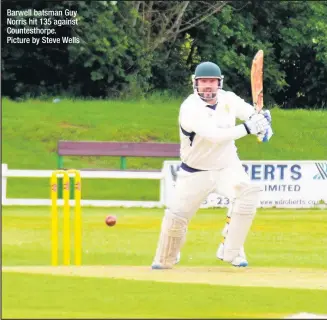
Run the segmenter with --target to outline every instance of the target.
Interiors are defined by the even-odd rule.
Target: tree
[[[59,35],[77,36],[81,39],[79,44],[38,45],[9,45],[3,42],[2,61],[3,94],[12,96],[68,93],[74,96],[117,97],[144,95],[153,90],[171,90],[181,95],[191,90],[191,74],[200,61],[210,60],[217,63],[225,76],[224,87],[251,101],[250,80],[250,71],[252,59],[259,48],[265,51],[264,70],[264,97],[266,106],[277,104],[284,108],[309,107],[326,108],[327,104],[327,2],[289,2],[283,1],[277,2],[256,0],[246,1],[89,1],[52,2],[44,1],[3,1],[2,22],[2,39],[6,39],[5,29],[6,9],[11,7],[17,10],[27,8],[48,8],[62,10],[69,8],[78,11],[78,25],[55,28]]]
[[[230,1],[133,1],[125,3],[132,5],[135,16],[132,25],[139,30],[142,37],[144,51],[152,57],[151,65],[152,75],[150,81],[152,89],[172,89],[182,95],[190,85],[190,63],[193,56],[196,52],[195,48],[192,44],[192,39],[188,38],[187,31],[196,28],[211,17],[219,15],[221,11]]]
[[[294,108],[306,106],[321,108],[327,108],[327,14],[327,1],[311,2],[291,3],[285,4],[285,9],[292,13],[290,17],[287,25],[280,29],[280,61],[281,67],[285,70],[287,86],[283,93],[276,96],[277,100],[280,104]]]
[[[326,87],[327,75],[326,58],[327,6],[325,1],[318,2],[266,2],[254,0],[245,4],[241,2],[234,2],[224,7],[219,16],[213,16],[197,28],[189,31],[190,35],[193,39],[202,60],[211,60],[217,62],[221,67],[225,76],[225,87],[234,91],[250,100],[250,74],[251,60],[258,49],[263,49],[265,53],[264,72],[264,84],[265,104],[270,105],[277,104],[284,108],[309,107],[325,108],[327,98]]]
[[[75,70],[72,76],[72,84],[77,82],[80,87],[80,93],[99,97],[120,97],[127,94],[135,94],[137,90],[147,90],[148,81],[147,80],[150,76],[150,67],[151,59],[143,49],[138,32],[132,26],[131,22],[134,15],[129,6],[124,3],[111,4],[111,1],[83,2],[76,2],[80,18],[78,26],[74,27],[73,32],[81,38],[81,43],[77,46],[69,46],[70,63]],[[130,92],[132,88],[135,92]]]
[[[13,98],[25,96],[39,96],[49,94],[57,94],[63,90],[68,86],[66,71],[69,67],[68,62],[68,54],[67,50],[68,44],[49,45],[40,43],[38,46],[31,44],[11,44],[7,43],[7,9],[18,10],[22,10],[32,8],[39,10],[49,8],[54,10],[63,8],[63,4],[50,3],[46,1],[2,1],[2,18],[1,22],[2,32],[2,57],[1,70],[3,82],[3,94]],[[70,28],[64,27],[54,27],[59,36],[70,36]],[[12,28],[20,28],[20,25],[8,25]]]

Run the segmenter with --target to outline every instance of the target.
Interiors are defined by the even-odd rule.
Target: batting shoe
[[[153,263],[151,267],[153,269],[170,269],[174,266],[170,265],[163,265],[159,263]],[[179,252],[177,256],[176,261],[174,264],[178,264],[180,262],[181,258],[181,253]]]
[[[173,265],[167,264],[169,265],[164,265],[160,263],[153,263],[151,267],[153,269],[172,269],[173,267]],[[174,265],[179,263],[181,258],[181,253],[179,252],[178,254],[175,262]]]
[[[169,265],[165,265],[158,263],[153,263],[151,267],[154,270],[172,269],[173,267],[173,265],[167,264]]]
[[[231,263],[233,266],[240,267],[246,267],[248,266],[248,262],[246,258],[245,252],[243,246],[240,250],[239,255],[231,261]],[[216,257],[221,260],[224,261],[223,257],[224,255],[224,245],[225,244],[221,243],[216,253]]]

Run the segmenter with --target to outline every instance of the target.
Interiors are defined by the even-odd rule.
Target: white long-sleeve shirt
[[[238,160],[237,149],[234,141],[248,134],[243,124],[236,126],[236,118],[246,122],[255,111],[254,107],[249,104],[232,92],[228,92],[223,90],[219,90],[218,95],[218,102],[215,109],[209,106],[197,94],[191,94],[182,104],[180,108],[179,119],[181,147],[181,161],[191,168],[202,170],[218,170],[226,167],[234,161]]]

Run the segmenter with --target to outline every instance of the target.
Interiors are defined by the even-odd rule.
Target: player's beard
[[[198,91],[200,97],[205,101],[209,101],[215,99],[216,99],[217,95],[217,92],[209,91],[207,91],[206,89],[202,92],[200,92]]]

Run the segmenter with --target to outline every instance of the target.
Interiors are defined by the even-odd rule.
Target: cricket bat
[[[252,62],[251,73],[251,87],[253,104],[257,112],[261,111],[263,107],[263,64],[264,54],[263,50],[259,50],[256,54]]]
[[[253,104],[257,112],[260,112],[263,108],[263,66],[264,54],[263,50],[259,50],[256,54],[252,62],[251,71],[251,87]],[[258,142],[262,142],[266,140],[264,134],[260,134],[257,138]]]

